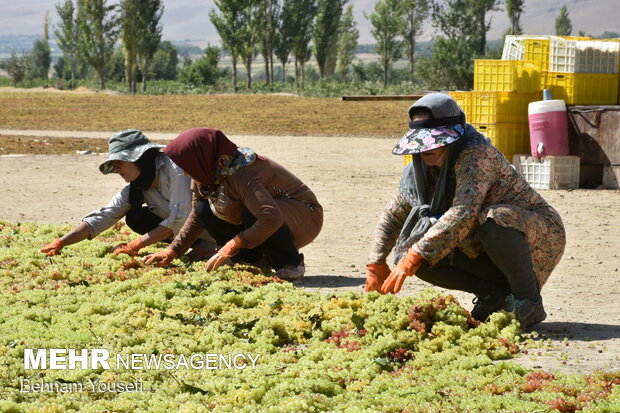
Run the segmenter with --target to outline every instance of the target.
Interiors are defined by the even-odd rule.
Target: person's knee
[[[512,246],[511,248],[519,244],[519,246],[525,242],[525,238],[524,234],[514,228],[501,226],[492,219],[488,218],[486,222],[479,227],[478,232],[479,237],[485,251]]]

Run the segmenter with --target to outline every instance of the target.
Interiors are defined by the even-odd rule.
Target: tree
[[[568,14],[567,6],[563,6],[558,17],[556,18],[555,23],[555,29],[556,35],[563,36],[569,36],[572,31],[572,24]]]
[[[279,5],[277,0],[259,0],[258,13],[257,19],[259,20],[258,24],[259,30],[258,37],[260,52],[263,57],[265,66],[265,78],[267,83],[273,82],[273,61],[274,49],[276,46],[276,40],[278,24],[280,12]]]
[[[470,90],[473,85],[473,70],[472,47],[465,42],[440,37],[435,40],[431,50],[432,56],[420,59],[418,69],[419,78],[423,79],[425,88],[433,90],[439,90],[443,89],[452,90]]]
[[[220,50],[216,47],[208,45],[203,54],[205,55],[192,64],[183,68],[180,75],[180,80],[181,82],[195,87],[215,84],[220,75],[218,64],[220,57]]]
[[[38,78],[42,78],[47,79],[51,62],[51,51],[49,45],[49,37],[48,33],[49,19],[49,13],[46,13],[44,22],[43,35],[41,38],[35,41],[32,49],[30,55],[29,63],[26,72],[26,77],[31,79]]]
[[[120,4],[120,36],[122,44],[122,50],[124,58],[124,77],[130,93],[136,93],[137,89],[136,81],[137,71],[138,39],[138,25],[136,24],[138,20],[138,0],[122,0]]]
[[[305,63],[310,59],[312,52],[309,45],[312,37],[312,23],[316,14],[316,0],[290,0],[290,6],[292,23],[291,27],[293,31],[291,35],[292,45],[292,52],[295,59],[295,74],[296,82],[303,87],[305,83]]]
[[[404,14],[401,0],[378,0],[375,6],[374,12],[369,16],[364,12],[365,17],[370,20],[372,26],[371,33],[376,41],[376,51],[379,55],[379,60],[383,70],[384,87],[388,85],[388,74],[392,64],[402,56],[402,42],[398,38],[403,29],[405,23],[403,16]]]
[[[506,9],[510,22],[510,27],[507,34],[514,35],[519,35],[524,33],[520,24],[520,18],[523,11],[524,5],[524,0],[506,0]]]
[[[240,56],[246,68],[247,80],[246,84],[248,89],[251,89],[252,85],[252,63],[257,54],[257,46],[259,39],[259,34],[261,30],[260,7],[261,0],[248,0],[247,6],[245,10],[247,17],[247,23],[242,29],[240,35],[242,42]]]
[[[468,0],[468,4],[466,16],[468,16],[472,19],[473,25],[472,38],[477,52],[479,56],[484,56],[486,53],[486,33],[489,31],[491,22],[487,22],[486,16],[488,12],[498,10],[498,4],[499,0]]]
[[[31,51],[29,62],[26,74],[26,77],[31,79],[38,78],[47,79],[51,62],[51,51],[48,42],[42,38],[37,40],[36,40]]]
[[[428,17],[430,10],[430,0],[403,0],[403,6],[405,10],[405,23],[402,35],[404,40],[404,45],[405,53],[407,57],[409,65],[409,80],[413,83],[415,71],[415,50],[416,40],[423,30],[423,23]]]
[[[213,23],[221,39],[223,46],[231,53],[233,70],[232,71],[232,77],[233,89],[237,91],[237,60],[241,54],[244,46],[245,26],[249,23],[248,6],[249,0],[213,0],[218,11],[212,8],[209,14],[211,22]]]
[[[318,66],[321,78],[325,78],[333,73],[338,49],[338,42],[340,21],[343,11],[343,7],[347,0],[318,0],[317,5],[317,9],[312,30],[312,38],[314,45],[314,51]],[[329,68],[330,59],[333,62]]]
[[[293,25],[294,25],[292,9],[291,8],[292,0],[284,0],[281,13],[278,20],[277,29],[275,37],[274,52],[276,56],[282,65],[282,75],[281,80],[284,84],[286,77],[286,67],[285,67],[292,49],[292,38],[294,31]]]
[[[144,93],[147,88],[147,80],[152,61],[161,41],[163,27],[160,22],[164,8],[162,0],[137,0],[138,6],[137,12],[138,40],[137,59],[142,75],[142,89]]]
[[[356,27],[356,23],[353,17],[353,5],[349,5],[343,15],[339,29],[340,35],[339,34],[337,71],[340,77],[341,81],[344,81],[348,70],[352,63],[355,56],[359,37],[359,32]]]
[[[55,7],[60,19],[54,32],[57,42],[63,53],[64,59],[69,67],[71,84],[72,88],[75,84],[76,71],[78,56],[78,31],[77,23],[75,19],[75,8],[74,4],[71,0],[67,0],[63,3],[58,3]],[[58,73],[59,77],[63,77],[63,73]]]
[[[78,29],[80,34],[78,38],[78,48],[81,56],[92,66],[99,76],[100,84],[101,89],[105,89],[106,81],[106,66],[110,59],[114,51],[114,46],[119,34],[118,29],[118,17],[115,12],[116,8],[114,5],[108,6],[106,0],[78,0],[78,8],[77,21]]]
[[[177,79],[177,68],[179,61],[178,53],[176,47],[169,41],[164,41],[160,43],[157,51],[154,55],[151,69],[152,77],[156,79],[175,80]]]
[[[14,87],[25,78],[26,72],[28,65],[29,60],[29,56],[25,53],[20,56],[15,55],[17,54],[13,51],[10,58],[1,65],[6,70],[13,82]]]

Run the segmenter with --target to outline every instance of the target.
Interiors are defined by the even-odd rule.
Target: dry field
[[[400,136],[407,128],[407,102],[346,102],[336,98],[310,98],[276,95],[208,95],[186,96],[130,96],[98,93],[8,92],[0,90],[0,127],[9,129],[33,129],[98,131],[121,130],[129,127],[149,131],[179,132],[190,127],[216,127],[230,134],[259,135],[395,137]]]

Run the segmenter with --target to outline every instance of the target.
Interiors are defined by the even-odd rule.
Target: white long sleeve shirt
[[[144,200],[150,211],[163,219],[160,225],[169,228],[176,236],[190,213],[192,208],[192,194],[190,188],[191,179],[183,174],[183,170],[179,167],[165,154],[161,153],[155,160],[155,167],[156,171],[155,180],[156,186],[144,191]],[[89,227],[90,240],[112,226],[126,215],[131,208],[129,200],[130,185],[126,185],[113,197],[107,205],[86,215],[82,220]],[[209,241],[213,241],[207,232],[203,231],[199,238]]]

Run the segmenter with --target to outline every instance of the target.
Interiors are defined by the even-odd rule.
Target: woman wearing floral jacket
[[[563,254],[565,243],[565,233],[560,215],[525,180],[490,142],[465,121],[464,113],[450,96],[440,93],[431,93],[418,100],[409,110],[411,128],[395,147],[393,153],[401,155],[412,154],[412,161],[404,170],[397,195],[383,212],[376,229],[368,262],[366,291],[399,292],[406,277],[414,275],[436,286],[469,292],[476,296],[472,315],[483,322],[491,313],[504,309],[514,313],[525,331],[546,318],[540,291]],[[392,272],[386,264],[386,259],[393,248],[396,266]]]

